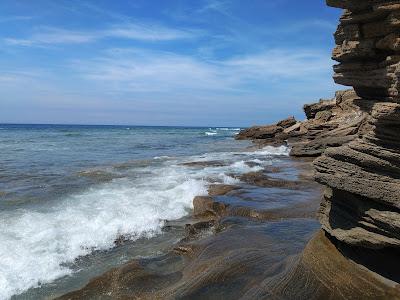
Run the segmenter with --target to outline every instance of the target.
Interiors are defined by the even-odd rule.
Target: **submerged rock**
[[[246,173],[237,177],[242,181],[256,186],[270,188],[274,188],[295,189],[300,189],[306,187],[306,182],[298,181],[294,181],[277,178],[274,178],[265,174],[261,171],[255,172]]]
[[[328,238],[323,231],[319,231],[308,244],[297,262],[276,277],[274,281],[266,280],[260,284],[260,286],[247,293],[247,299],[372,299],[400,299],[399,295],[400,291],[399,286],[394,282],[383,277],[378,274],[360,266],[360,261],[354,261],[347,258],[352,254],[357,253],[361,249],[343,247]],[[395,256],[392,252],[386,257],[381,257],[375,262],[378,264],[385,264],[385,267],[392,260],[396,261]],[[394,262],[393,270],[399,266],[398,262]]]
[[[236,190],[240,188],[239,186],[223,184],[213,184],[208,186],[208,194],[211,196],[218,196],[225,195],[230,192]]]
[[[226,166],[226,162],[217,160],[212,160],[210,161],[198,161],[182,163],[181,165],[189,167],[219,167]]]
[[[196,196],[193,200],[193,204],[194,210],[193,212],[194,216],[198,217],[219,216],[223,215],[227,208],[227,205],[223,203],[215,201],[213,197],[207,196]]]

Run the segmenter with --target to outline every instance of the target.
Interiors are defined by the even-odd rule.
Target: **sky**
[[[190,126],[246,126],[271,123],[291,115],[303,120],[302,105],[321,99],[333,97],[335,90],[344,88],[333,84],[331,52],[334,44],[332,35],[336,28],[340,11],[327,7],[324,0],[168,0],[56,0],[0,0],[0,123],[102,124]]]

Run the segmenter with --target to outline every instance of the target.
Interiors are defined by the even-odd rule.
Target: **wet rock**
[[[193,239],[198,238],[198,236],[207,232],[208,231],[215,225],[216,221],[214,220],[208,220],[210,221],[205,221],[197,222],[193,224],[186,224],[185,227],[185,240],[189,240]]]
[[[245,299],[343,299],[400,299],[400,289],[398,285],[375,272],[373,270],[380,271],[371,265],[369,269],[365,267],[361,269],[359,264],[368,265],[365,261],[353,260],[347,259],[350,257],[355,258],[361,249],[353,248],[343,247],[333,242],[327,237],[323,231],[319,231],[308,244],[297,262],[275,278],[275,281],[267,280],[263,282],[256,288],[247,293]],[[377,265],[382,265],[398,274],[399,264],[395,258],[397,254],[389,251],[385,253],[386,257],[379,257],[376,262]],[[367,256],[373,254],[366,252]],[[392,261],[392,265],[390,268],[390,261]],[[370,263],[373,259],[369,258]]]
[[[193,250],[190,246],[190,245],[188,246],[178,246],[173,249],[173,251],[179,254],[185,255],[188,254],[193,254]]]
[[[226,163],[222,161],[215,160],[213,161],[199,161],[182,163],[181,165],[191,167],[219,167],[226,166]]]
[[[219,196],[224,195],[234,190],[236,190],[240,188],[239,186],[222,184],[212,184],[214,185],[209,185],[208,190],[209,196]]]
[[[274,188],[297,189],[303,188],[305,186],[305,182],[295,181],[286,180],[278,178],[274,178],[265,174],[261,171],[257,172],[251,172],[238,176],[238,179],[249,184],[261,187]]]
[[[91,280],[83,289],[69,293],[56,299],[64,300],[93,299],[163,299],[160,295],[156,296],[156,293],[179,281],[183,277],[179,271],[182,260],[179,255],[172,252],[169,254],[147,262],[144,261],[134,260],[120,267],[113,269],[98,277]],[[169,271],[174,268],[177,271]]]
[[[212,197],[208,196],[196,196],[193,200],[194,211],[194,215],[197,217],[201,217],[220,216],[226,211],[227,207],[227,205],[223,203],[215,201],[216,200]]]
[[[114,179],[122,177],[121,175],[109,172],[102,170],[84,170],[86,171],[81,171],[76,174],[79,176],[88,178],[97,182],[105,182],[110,181]]]
[[[293,261],[286,262],[287,255],[295,255],[299,253],[314,230],[316,221],[308,220],[279,221],[271,224],[258,222],[250,222],[241,218],[228,218],[220,221],[226,229],[216,234],[200,240],[179,244],[169,253],[158,258],[152,258],[136,260],[108,272],[103,275],[92,280],[82,289],[68,294],[58,299],[209,299],[258,299],[245,296],[255,288],[258,289],[263,281],[275,281],[275,277],[293,265]],[[279,232],[290,232],[289,239],[285,239]]]

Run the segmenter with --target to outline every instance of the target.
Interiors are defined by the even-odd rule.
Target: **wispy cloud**
[[[104,37],[111,37],[131,39],[135,40],[152,41],[163,41],[183,39],[192,38],[195,36],[195,31],[191,30],[184,30],[164,27],[159,25],[149,25],[129,23],[125,25],[120,25],[114,26],[110,29],[105,31],[100,34]]]
[[[27,81],[30,81],[34,79],[40,77],[38,76],[43,73],[39,70],[31,71],[19,71],[13,70],[15,71],[8,71],[4,70],[0,72],[0,84],[21,84]]]
[[[227,14],[228,12],[229,2],[225,1],[217,0],[208,0],[200,9],[196,10],[196,13],[206,13],[212,11],[219,12],[217,13]]]
[[[249,55],[228,60],[225,64],[231,67],[237,72],[241,72],[246,77],[254,78],[255,77],[262,76],[266,80],[273,78],[290,78],[303,77],[305,73],[312,77],[317,76],[319,72],[323,72],[327,70],[331,64],[329,57],[324,53],[318,50],[305,48],[299,49],[288,49],[283,48],[279,49],[272,49],[259,54]]]
[[[34,18],[30,16],[8,16],[6,17],[0,17],[0,23],[11,22],[28,21]]]
[[[278,80],[294,80],[313,81],[326,80],[327,76],[321,76],[329,71],[331,63],[329,58],[323,53],[310,49],[298,49],[294,51],[286,49],[274,49],[251,55],[237,57],[229,59],[216,61],[202,59],[191,56],[179,55],[167,52],[118,49],[111,49],[105,55],[89,61],[74,61],[72,67],[79,72],[82,77],[89,81],[102,81],[101,86],[113,90],[137,92],[178,92],[190,90],[201,92],[251,92],[253,85],[269,86]]]
[[[3,40],[9,45],[24,46],[35,46],[55,44],[67,44],[86,43],[91,42],[99,38],[96,33],[73,31],[56,28],[46,27],[41,27],[36,30],[37,32],[28,38],[23,39],[13,38],[7,38]]]
[[[193,38],[198,35],[201,31],[176,29],[156,24],[134,23],[125,23],[121,24],[115,25],[103,30],[84,31],[74,30],[68,30],[60,28],[48,27],[39,27],[35,29],[33,34],[26,38],[5,38],[4,41],[7,45],[22,46],[35,46],[61,44],[78,44],[94,42],[102,39],[113,38],[147,41],[167,41]]]

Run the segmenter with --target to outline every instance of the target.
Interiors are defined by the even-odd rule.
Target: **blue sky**
[[[136,125],[245,126],[272,122],[292,114],[303,119],[302,104],[320,99],[332,97],[335,90],[341,88],[333,84],[331,53],[334,33],[340,11],[327,7],[324,0],[295,1],[291,0],[190,0],[112,0],[87,1],[83,0],[1,0],[0,5],[0,123],[130,124]]]

